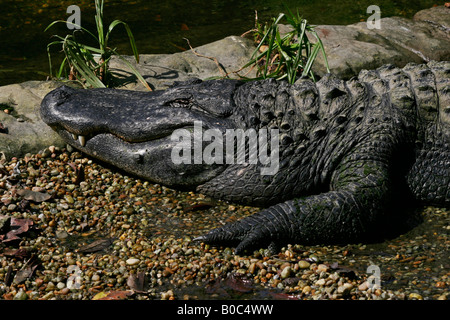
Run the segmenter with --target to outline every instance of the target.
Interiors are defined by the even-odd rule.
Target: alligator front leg
[[[275,205],[249,217],[213,230],[207,234],[196,239],[211,244],[236,245],[235,253],[238,254],[246,250],[256,249],[273,245],[284,245],[288,243],[343,243],[360,239],[365,235],[379,215],[386,209],[390,191],[388,172],[386,165],[377,161],[360,161],[352,159],[340,167],[334,174],[329,192],[296,199]]]

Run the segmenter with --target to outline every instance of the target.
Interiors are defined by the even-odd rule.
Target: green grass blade
[[[95,4],[96,10],[95,20],[97,31],[98,36],[97,40],[100,48],[103,52],[104,51],[106,50],[106,46],[104,34],[103,15],[103,3],[104,1],[95,0]]]
[[[85,32],[95,39],[96,40],[97,40],[97,36],[96,36],[91,32],[87,29],[77,24],[66,21],[60,20],[56,20],[58,21],[53,21],[52,23],[48,25],[44,31],[45,32],[49,29],[54,25],[58,23],[60,23],[69,24],[74,26]],[[75,31],[77,31],[76,29]]]
[[[65,51],[68,59],[73,65],[80,74],[92,87],[99,88],[104,88],[105,86],[90,68],[87,64],[86,61],[81,58],[81,53],[77,47],[73,48],[70,45],[65,47]]]
[[[133,73],[144,86],[150,91],[152,91],[152,90],[148,84],[136,68],[134,68],[134,66],[122,56],[116,53],[115,51],[115,53],[119,59],[120,59],[131,69]]]
[[[326,68],[328,73],[330,72],[328,61],[326,54],[325,49],[322,42],[320,38],[315,31],[314,29],[312,33],[314,35],[317,40],[317,44],[318,44],[321,50],[324,60]]]
[[[302,76],[306,76],[311,73],[311,70],[312,66],[320,48],[321,47],[317,44],[313,46],[313,49],[306,63],[303,71]]]
[[[113,29],[118,25],[123,25],[127,33],[133,53],[134,56],[137,63],[139,63],[139,56],[137,48],[134,37],[130,28],[128,24],[122,21],[118,20],[114,20],[109,26],[109,29],[106,36],[106,42],[108,42],[109,36]]]
[[[61,64],[60,63],[60,67],[57,74],[55,75],[58,79],[62,78],[62,74],[64,70],[64,68],[67,62],[67,57],[64,57],[64,58]]]

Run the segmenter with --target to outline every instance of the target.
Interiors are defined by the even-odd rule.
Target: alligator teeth
[[[77,135],[73,133],[71,134],[73,139],[76,140],[78,140],[78,135]]]
[[[86,137],[84,136],[80,136],[82,135],[78,136],[78,140],[81,146],[84,147],[86,143]]]

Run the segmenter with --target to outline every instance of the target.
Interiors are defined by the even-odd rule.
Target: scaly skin
[[[449,207],[450,200],[450,62],[431,62],[426,65],[410,64],[402,69],[387,65],[373,71],[362,71],[359,76],[344,82],[329,74],[316,83],[301,79],[293,85],[272,80],[244,83],[232,80],[200,81],[179,84],[165,91],[142,93],[107,89],[89,90],[76,90],[64,87],[51,92],[42,102],[41,117],[72,145],[89,154],[149,180],[177,188],[193,188],[209,196],[234,202],[268,207],[255,215],[211,231],[196,240],[216,244],[236,245],[236,254],[248,249],[292,243],[334,243],[366,240],[370,236],[379,232],[380,223],[390,223],[396,208],[410,194],[420,201]],[[195,120],[203,122],[205,129],[215,128],[226,134],[226,129],[279,129],[279,170],[273,175],[261,175],[262,164],[215,164],[175,165],[169,156],[174,144],[168,137],[174,129],[190,127]],[[81,135],[88,138],[80,143],[75,138]]]

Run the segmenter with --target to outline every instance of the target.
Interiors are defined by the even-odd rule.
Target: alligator
[[[345,81],[331,74],[324,75],[317,83],[303,77],[294,84],[270,79],[246,82],[232,79],[201,80],[197,79],[177,83],[165,90],[142,92],[106,88],[84,90],[63,86],[51,92],[43,99],[40,110],[42,119],[62,136],[68,143],[85,153],[139,177],[174,188],[195,190],[212,198],[261,207],[259,212],[210,231],[194,239],[201,242],[235,247],[236,254],[265,247],[276,248],[288,244],[315,244],[360,242],[383,232],[396,218],[396,214],[411,203],[450,207],[450,61],[432,61],[425,64],[410,63],[402,68],[387,64],[374,70],[362,70],[359,75]],[[260,170],[268,167],[267,154],[278,156],[279,160],[274,170],[264,173]],[[256,132],[260,137],[263,129],[267,141],[255,146],[249,132]],[[195,150],[208,151],[214,161],[198,158]],[[267,157],[250,157],[257,146]],[[234,143],[230,149],[219,147],[226,140]],[[244,134],[244,144],[238,145],[238,131]],[[174,161],[175,148],[184,158]],[[237,161],[236,157],[244,153],[244,161]],[[173,138],[175,132],[185,134]]]

